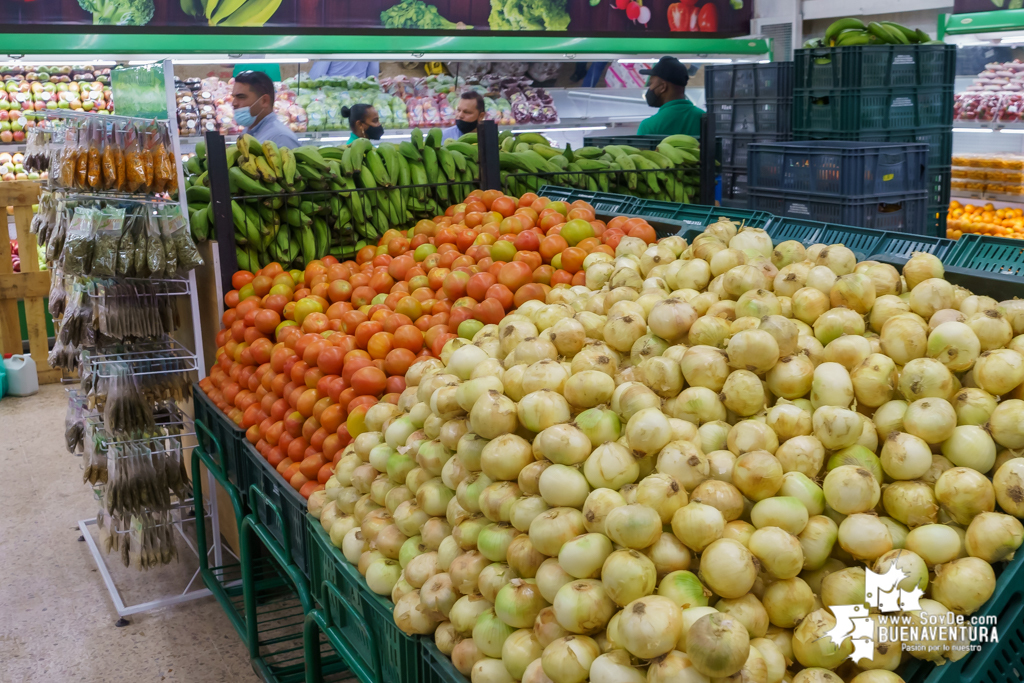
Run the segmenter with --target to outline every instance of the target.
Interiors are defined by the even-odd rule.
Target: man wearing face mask
[[[637,135],[663,135],[686,134],[699,138],[701,131],[701,118],[705,111],[696,107],[686,98],[685,87],[689,78],[687,67],[674,57],[667,56],[660,59],[653,68],[639,70],[640,74],[650,76],[645,98],[649,106],[658,108],[658,112],[640,123]]]
[[[484,98],[479,92],[470,90],[462,93],[456,111],[456,121],[454,126],[442,130],[442,140],[457,139],[465,134],[476,131],[479,122],[484,120],[486,114]]]
[[[274,94],[273,82],[265,73],[256,71],[245,71],[235,77],[232,95],[235,122],[246,128],[246,132],[261,142],[272,141],[279,147],[298,148],[300,145],[296,136],[273,112]]]

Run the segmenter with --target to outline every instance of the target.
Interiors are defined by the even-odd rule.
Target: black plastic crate
[[[947,222],[949,207],[948,202],[941,205],[929,205],[927,209],[927,221],[926,234],[938,237],[946,237],[947,233]]]
[[[709,113],[714,115],[715,136],[731,133],[785,133],[790,131],[792,119],[791,111],[793,99],[789,97],[781,97],[756,100],[751,99],[747,100],[740,99],[722,102],[708,102]]]
[[[956,71],[957,49],[955,45],[915,45],[842,46],[795,50],[793,76],[794,88],[828,89],[833,88],[942,86],[953,85]]]
[[[791,139],[791,133],[742,134],[722,133],[715,136],[720,140],[721,148],[721,156],[720,161],[723,167],[746,167],[748,163],[748,153],[749,145],[756,143],[765,143],[784,142]]]
[[[749,184],[759,190],[778,190],[816,194],[827,194],[845,198],[919,192],[928,188],[926,177],[928,146],[920,143],[875,143],[832,141],[801,141],[797,142],[751,145],[748,154]]]
[[[774,190],[768,191],[750,189],[749,193],[751,209],[766,211],[777,216],[795,217],[819,222],[861,227],[870,229],[917,234],[927,234],[926,207],[926,193],[922,192],[901,196],[867,197],[850,199],[800,193],[791,193]]]
[[[744,167],[724,167],[721,172],[721,206],[740,208],[746,208],[748,203],[748,169]]]
[[[766,64],[749,64],[713,65],[706,67],[704,76],[706,98],[708,102],[739,98],[765,98],[786,97],[791,95],[793,86],[792,76],[793,72],[793,62],[777,62]]]
[[[249,488],[248,505],[251,510],[290,556],[290,561],[308,578],[307,538],[305,524],[307,502],[262,456],[251,444],[246,443],[244,450],[244,478]]]
[[[952,131],[949,125],[913,130],[889,130],[857,131],[845,133],[833,132],[793,131],[793,140],[821,139],[872,142],[915,142],[928,144],[928,169],[948,168],[951,162],[952,150]]]
[[[816,133],[833,133],[898,130],[914,130],[924,127],[939,126],[952,127],[953,86],[921,86],[916,87],[865,88],[841,88],[818,90],[796,90],[793,97],[793,131]]]
[[[602,148],[609,145],[626,145],[645,150],[655,150],[660,142],[667,136],[663,135],[634,135],[630,136],[604,136],[584,137],[583,141],[585,147],[595,147]]]
[[[219,442],[220,449],[213,446],[209,434],[201,431],[198,436],[206,453],[217,453],[222,460],[221,465],[228,479],[242,495],[243,501],[248,487],[244,477],[244,447],[247,443],[246,432],[238,426],[214,404],[212,400],[203,392],[198,383],[194,383],[192,387],[194,418],[202,422]]]

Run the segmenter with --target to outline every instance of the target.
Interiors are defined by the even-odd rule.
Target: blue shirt
[[[259,142],[272,141],[279,147],[286,147],[293,149],[301,146],[294,132],[272,112],[256,124],[245,131],[256,138]]]
[[[449,140],[456,140],[463,135],[462,134],[456,125],[446,128],[442,129],[442,142]]]
[[[350,77],[365,78],[379,75],[379,62],[355,61],[318,61],[313,64],[308,73],[308,78],[315,79],[326,77]]]

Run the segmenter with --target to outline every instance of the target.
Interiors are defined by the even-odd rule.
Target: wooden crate
[[[62,375],[60,369],[51,368],[48,362],[48,342],[44,298],[48,296],[50,288],[50,273],[39,270],[37,237],[29,232],[33,213],[32,206],[37,202],[42,185],[37,181],[0,182],[0,207],[13,207],[22,272],[14,273],[9,240],[5,234],[0,241],[0,352],[7,354],[21,354],[23,350],[17,302],[22,301],[24,306],[30,352],[36,365],[40,384],[58,382]]]

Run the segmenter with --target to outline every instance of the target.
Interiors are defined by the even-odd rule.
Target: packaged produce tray
[[[800,141],[796,142],[766,144],[756,143],[750,146],[748,154],[749,184],[758,190],[776,190],[837,196],[846,198],[919,192],[929,188],[927,172],[928,145],[919,143],[886,143],[827,141]]]
[[[739,99],[726,102],[708,102],[709,113],[714,116],[715,134],[740,133],[785,133],[791,131],[791,107],[794,100],[789,97],[779,97],[757,100],[750,100]]]
[[[420,639],[408,636],[399,630],[393,619],[393,603],[388,599],[373,593],[355,567],[349,564],[333,545],[317,520],[307,514],[306,525],[310,548],[312,592],[315,600],[329,609],[333,621],[363,661],[377,661],[372,670],[379,676],[378,683],[390,683],[395,680],[404,683],[421,683],[424,679],[425,666],[420,648]],[[335,588],[328,588],[326,582]]]
[[[796,90],[793,97],[793,131],[843,133],[864,131],[915,130],[924,127],[939,126],[952,127],[953,86],[920,86],[916,87],[865,88],[837,88],[821,90]]]
[[[797,131],[793,133],[793,140],[820,139],[873,142],[914,142],[929,144],[927,163],[929,170],[949,169],[952,155],[952,132],[950,124],[942,126],[912,130],[882,130],[843,132],[831,132]]]
[[[712,65],[705,68],[705,82],[706,98],[708,102],[739,98],[765,98],[786,97],[792,93],[793,83],[793,62],[775,62],[766,64],[750,64]]]
[[[469,683],[469,679],[461,674],[453,665],[451,659],[443,654],[436,646],[431,636],[425,636],[422,640],[422,649],[426,667],[424,683]]]
[[[746,167],[748,163],[748,153],[749,145],[756,143],[771,143],[787,141],[791,139],[791,133],[745,134],[720,133],[716,135],[721,147],[720,161],[723,167]]]
[[[244,430],[239,427],[218,408],[202,390],[198,383],[194,383],[192,389],[193,398],[194,418],[205,425],[207,431],[200,430],[197,436],[206,452],[220,459],[220,463],[228,479],[244,497],[244,493],[248,489],[243,478],[244,470],[244,447],[248,444]],[[220,448],[214,447],[211,435],[218,440]]]
[[[749,193],[751,200],[751,207],[773,214],[777,217],[791,217],[827,223],[914,234],[925,234],[927,226],[926,193],[922,192],[913,194],[856,198],[830,198],[825,196],[750,189]]]
[[[942,86],[953,85],[956,73],[957,51],[955,45],[912,45],[843,46],[794,50],[793,81],[795,88],[825,89],[833,88]]]
[[[249,491],[248,506],[290,557],[288,559],[308,578],[305,520],[307,502],[255,449],[252,445],[246,442],[243,449],[244,477]]]
[[[629,136],[602,136],[584,137],[583,142],[585,147],[595,147],[602,148],[608,145],[626,145],[645,150],[655,150],[660,142],[667,136],[663,135],[633,135]]]

